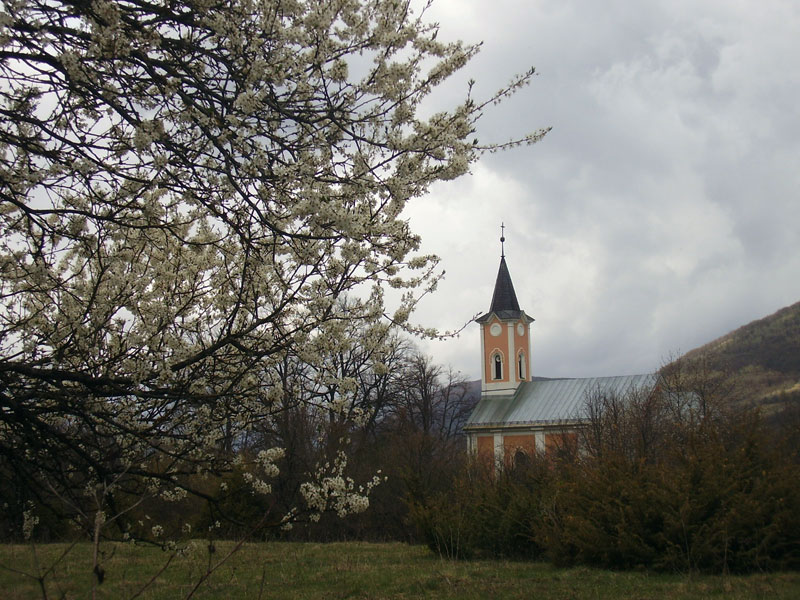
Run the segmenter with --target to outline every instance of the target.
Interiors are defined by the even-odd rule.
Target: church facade
[[[642,375],[573,379],[538,379],[531,376],[531,324],[535,321],[520,308],[503,251],[489,311],[475,320],[480,325],[481,353],[481,397],[464,428],[469,451],[499,462],[511,460],[520,452],[530,454],[549,451],[564,443],[577,443],[577,432],[586,421],[586,400],[595,393],[623,395],[634,389],[655,386],[655,375]]]

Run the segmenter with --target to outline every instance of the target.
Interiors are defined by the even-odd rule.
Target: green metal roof
[[[484,396],[477,404],[465,426],[465,430],[480,428],[542,424],[552,424],[580,420],[584,419],[586,402],[591,395],[598,392],[609,394],[623,395],[635,388],[654,388],[657,378],[653,374],[574,379],[559,379],[522,382],[513,396]]]

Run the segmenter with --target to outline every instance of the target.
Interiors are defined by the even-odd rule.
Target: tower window
[[[498,380],[502,379],[502,358],[500,354],[494,354],[494,380]]]
[[[525,361],[524,353],[520,352],[518,356],[518,376],[519,380],[525,380],[526,376]]]

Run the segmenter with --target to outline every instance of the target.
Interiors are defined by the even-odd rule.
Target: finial
[[[504,258],[504,244],[505,240],[504,233],[504,223],[501,223],[501,239],[500,237],[501,245],[501,258]]]

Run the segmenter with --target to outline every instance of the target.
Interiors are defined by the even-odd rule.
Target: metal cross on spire
[[[504,244],[505,240],[504,233],[504,223],[501,222],[501,239],[500,237],[501,245],[501,258],[504,258]]]

